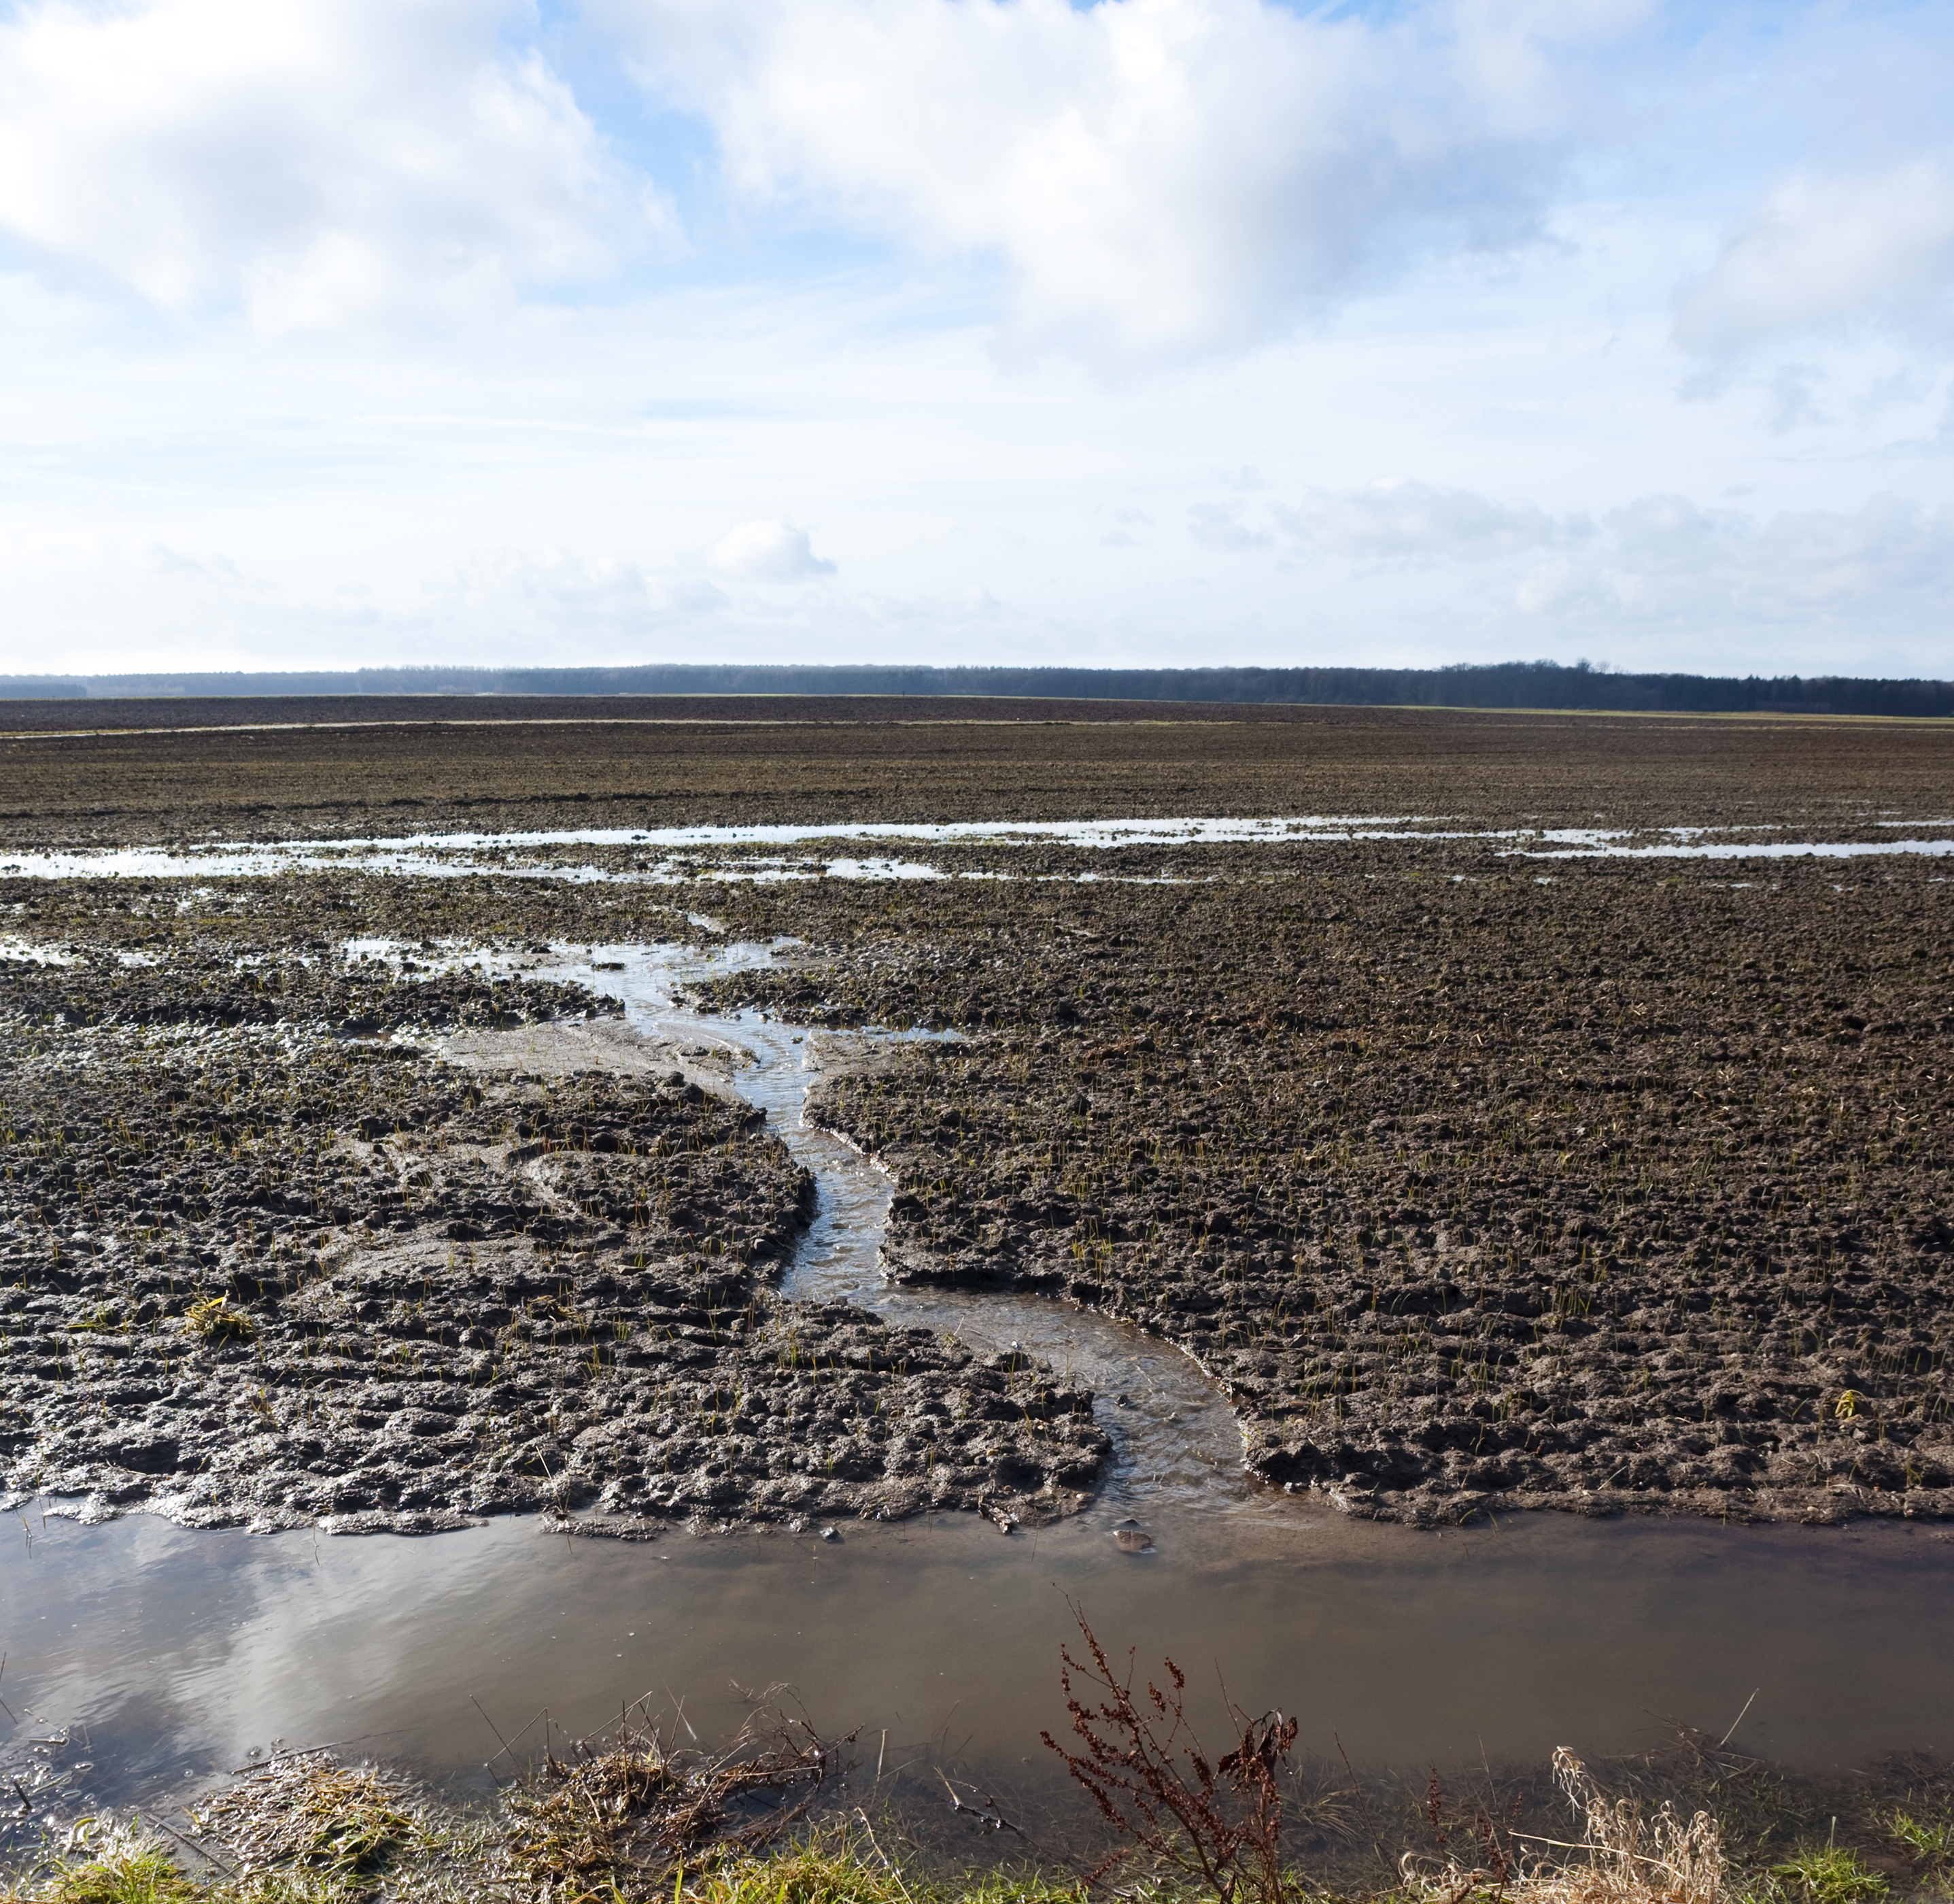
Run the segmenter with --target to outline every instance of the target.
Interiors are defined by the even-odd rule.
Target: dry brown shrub
[[[1092,1799],[1101,1817],[1129,1843],[1112,1851],[1084,1880],[1097,1884],[1136,1852],[1221,1904],[1282,1904],[1293,1887],[1283,1861],[1282,1791],[1298,1732],[1297,1721],[1277,1711],[1256,1719],[1229,1701],[1230,1717],[1239,1736],[1234,1748],[1211,1763],[1186,1715],[1186,1676],[1170,1657],[1165,1660],[1166,1690],[1148,1680],[1142,1695],[1135,1692],[1136,1654],[1130,1650],[1124,1673],[1116,1670],[1076,1601],[1067,1600],[1089,1654],[1083,1661],[1061,1646],[1061,1686],[1079,1749],[1069,1748],[1045,1731],[1040,1736]]]

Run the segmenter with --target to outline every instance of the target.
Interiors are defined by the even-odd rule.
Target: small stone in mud
[[[840,1538],[838,1529],[832,1525],[824,1529],[821,1532],[821,1538],[825,1541],[838,1541]]]
[[[1143,1553],[1151,1549],[1154,1544],[1150,1535],[1138,1528],[1123,1527],[1114,1530],[1113,1538],[1122,1552],[1133,1554]]]

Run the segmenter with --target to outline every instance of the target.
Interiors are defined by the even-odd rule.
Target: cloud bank
[[[1344,564],[1356,576],[1412,570],[1493,571],[1496,587],[1522,616],[1575,633],[1603,623],[1624,630],[1695,625],[1706,631],[1790,630],[1803,641],[1912,625],[1954,613],[1954,506],[1927,506],[1886,494],[1853,511],[1798,509],[1766,515],[1704,506],[1684,495],[1649,494],[1598,514],[1553,515],[1531,501],[1509,501],[1400,479],[1349,492],[1317,492],[1295,504],[1271,503],[1268,521],[1294,557]]]
[[[1937,328],[1943,341],[1954,341],[1954,158],[1945,152],[1921,157],[1877,174],[1846,178],[1795,177],[1778,185],[1737,227],[1706,274],[1682,287],[1676,303],[1675,335],[1687,350],[1709,357],[1733,354],[1789,336],[1873,320]]]
[[[1445,559],[1474,559],[1559,545],[1592,534],[1591,526],[1582,517],[1558,521],[1533,502],[1497,501],[1463,489],[1435,486],[1406,478],[1381,482],[1361,491],[1340,494],[1318,492],[1293,505],[1274,504],[1271,512],[1277,525],[1296,546],[1364,564],[1403,563],[1427,564]]]
[[[1127,0],[1080,9],[1054,0],[604,0],[603,16],[626,42],[639,82],[661,102],[704,116],[718,139],[729,187],[744,204],[844,226],[925,254],[995,260],[1010,281],[1011,328],[1026,343],[1068,343],[1134,360],[1242,345],[1364,284],[1422,248],[1509,249],[1535,237],[1583,86],[1568,70],[1647,17],[1638,0],[1566,0],[1558,6],[1472,1],[1416,8],[1381,23],[1326,9],[1304,14],[1262,0]]]

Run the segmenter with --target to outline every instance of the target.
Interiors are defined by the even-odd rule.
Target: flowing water
[[[676,947],[605,947],[569,965],[537,963],[532,976],[570,977],[624,1002],[628,1020],[641,1029],[686,1045],[715,1047],[733,1055],[734,1088],[768,1112],[770,1125],[816,1179],[818,1210],[782,1284],[790,1296],[859,1303],[900,1324],[950,1334],[983,1351],[1018,1346],[1076,1378],[1101,1393],[1100,1420],[1115,1441],[1115,1461],[1100,1499],[1108,1507],[1195,1506],[1204,1516],[1253,1512],[1281,1497],[1252,1487],[1239,1463],[1241,1441],[1226,1403],[1189,1357],[1131,1327],[1046,1299],[996,1292],[893,1290],[881,1276],[878,1252],[894,1185],[886,1173],[843,1139],[803,1120],[803,1103],[821,1069],[847,1065],[854,1047],[928,1034],[876,1034],[868,1038],[806,1032],[749,1012],[723,1019],[687,1013],[673,1002],[677,986],[747,963],[770,963],[788,947],[734,947],[707,957]]]
[[[1318,1502],[1251,1484],[1228,1409],[1188,1359],[1124,1326],[1035,1297],[889,1288],[875,1259],[892,1185],[878,1167],[800,1116],[806,1087],[823,1066],[849,1063],[854,1042],[759,1018],[690,1015],[673,1001],[686,977],[774,956],[776,947],[737,947],[708,962],[677,948],[622,947],[517,963],[538,976],[568,976],[622,998],[633,1024],[687,1049],[730,1054],[734,1082],[817,1178],[819,1208],[786,1278],[790,1295],[847,1299],[985,1346],[1017,1343],[1092,1384],[1117,1453],[1092,1508],[1060,1528],[1009,1536],[967,1515],[809,1533],[671,1534],[649,1547],[542,1535],[529,1519],[420,1540],[191,1532],[145,1515],[91,1527],[30,1510],[0,1529],[1,1758],[57,1774],[71,1811],[96,1796],[167,1807],[272,1745],[350,1742],[477,1793],[542,1741],[536,1714],[583,1730],[646,1693],[709,1739],[730,1733],[757,1690],[788,1682],[826,1732],[864,1726],[865,1752],[917,1784],[936,1764],[960,1769],[1035,1817],[1063,1783],[1038,1731],[1063,1724],[1055,1667],[1075,1597],[1109,1645],[1180,1660],[1213,1715],[1218,1676],[1244,1704],[1301,1713],[1306,1748],[1371,1764],[1537,1763],[1559,1743],[1594,1755],[1656,1742],[1677,1720],[1722,1733],[1754,1694],[1738,1742],[1792,1763],[1838,1766],[1884,1748],[1954,1748],[1954,1538],[1932,1529],[1802,1529],[1541,1516],[1442,1534],[1349,1522]],[[1154,1545],[1129,1554],[1112,1536],[1136,1523]]]

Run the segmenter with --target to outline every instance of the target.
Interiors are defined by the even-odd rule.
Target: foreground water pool
[[[1213,1718],[1218,1674],[1242,1703],[1300,1714],[1308,1749],[1373,1766],[1537,1763],[1560,1743],[1594,1756],[1661,1742],[1679,1721],[1720,1735],[1755,1693],[1738,1738],[1751,1752],[1817,1770],[1894,1748],[1954,1748],[1954,1544],[1929,1529],[1745,1529],[1647,1520],[1588,1522],[1554,1516],[1438,1535],[1307,1514],[1201,1547],[1161,1528],[1153,1550],[1132,1556],[1114,1541],[1110,1507],[1045,1533],[1005,1537],[974,1517],[842,1529],[840,1537],[675,1534],[648,1546],[543,1535],[529,1519],[420,1540],[192,1532],[144,1515],[94,1527],[25,1515],[0,1554],[14,1743],[71,1730],[71,1796],[168,1805],[272,1745],[335,1742],[407,1763],[457,1790],[487,1794],[503,1739],[520,1758],[542,1745],[536,1714],[581,1732],[645,1694],[713,1740],[736,1730],[753,1694],[785,1682],[827,1734],[859,1728],[891,1767],[946,1765],[1037,1811],[1062,1782],[1038,1732],[1063,1725],[1056,1671],[1074,1597],[1107,1644],[1179,1661]]]

